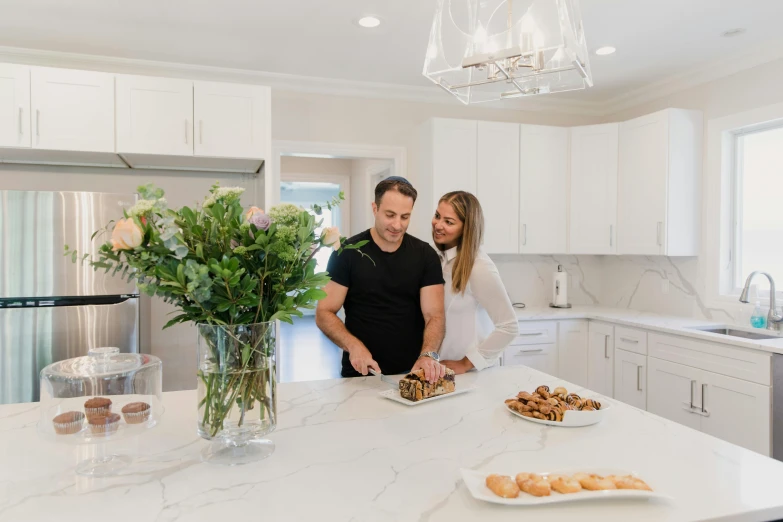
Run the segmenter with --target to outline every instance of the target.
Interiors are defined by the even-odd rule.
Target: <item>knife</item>
[[[375,376],[379,376],[382,381],[395,387],[399,387],[399,382],[391,377],[390,377],[378,372],[371,368],[368,369],[371,374]]]

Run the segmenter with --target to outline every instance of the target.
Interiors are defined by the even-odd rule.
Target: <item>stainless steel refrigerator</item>
[[[99,235],[91,240],[93,232],[122,216],[122,211],[136,202],[136,195],[80,192],[46,192],[0,191],[0,404],[37,401],[39,397],[39,371],[52,362],[83,355],[92,347],[113,346],[124,352],[139,352],[139,300],[135,285],[81,263],[63,255],[65,244],[81,253],[96,253],[99,246],[109,239],[108,235]]]

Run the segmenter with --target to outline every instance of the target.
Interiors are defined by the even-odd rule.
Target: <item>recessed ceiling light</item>
[[[722,33],[721,34],[722,37],[728,37],[726,38],[737,36],[745,32],[745,28],[735,28],[726,31]]]
[[[615,47],[609,46],[603,46],[605,47],[598,48],[595,52],[595,54],[600,55],[609,55],[615,53],[616,50]]]
[[[380,20],[373,16],[365,16],[367,17],[360,18],[357,23],[362,27],[367,28],[374,28],[380,25]]]

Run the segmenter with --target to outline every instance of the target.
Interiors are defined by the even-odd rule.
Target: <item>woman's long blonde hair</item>
[[[457,242],[457,255],[452,268],[452,288],[455,293],[464,293],[468,284],[469,278],[483,238],[484,226],[483,212],[478,200],[473,194],[463,191],[455,191],[444,194],[438,202],[445,202],[451,205],[463,225],[462,233]],[[437,245],[442,249],[442,245]]]

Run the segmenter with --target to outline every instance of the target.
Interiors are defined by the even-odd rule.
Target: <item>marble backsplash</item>
[[[681,258],[672,258],[660,256],[580,256],[492,255],[513,302],[523,302],[529,306],[546,306],[552,300],[552,277],[559,263],[569,275],[568,297],[570,303],[577,305],[599,305],[631,309],[667,315],[671,315],[738,324],[748,322],[753,305],[731,304],[719,307],[710,306],[707,302],[705,289],[704,268],[697,257]]]

